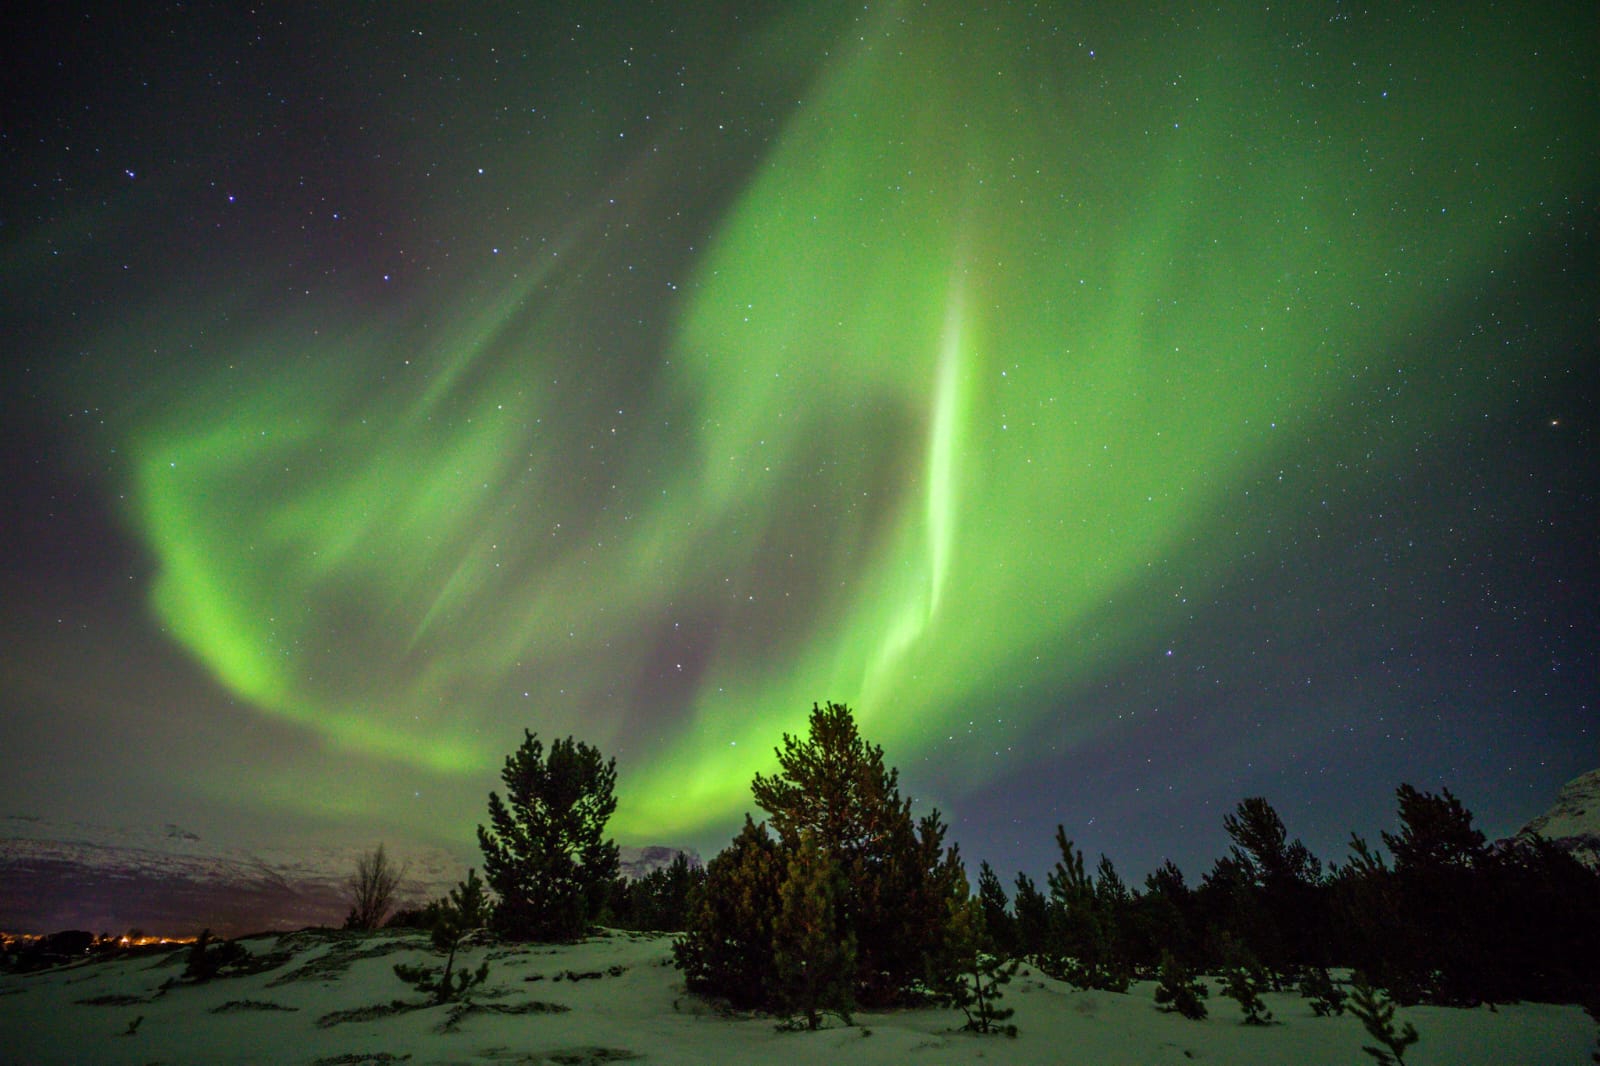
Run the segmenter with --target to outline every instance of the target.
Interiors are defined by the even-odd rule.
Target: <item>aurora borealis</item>
[[[79,813],[116,802],[166,821],[199,809],[220,828],[469,842],[502,760],[526,728],[585,739],[618,756],[621,839],[718,848],[749,806],[749,780],[817,700],[848,702],[923,803],[938,803],[970,858],[1042,868],[1054,827],[1134,868],[1217,853],[1222,813],[1244,794],[1265,793],[1315,850],[1388,824],[1394,785],[1451,786],[1494,833],[1538,812],[1563,780],[1596,765],[1595,341],[1600,45],[1585,8],[1107,5],[645,5],[395,5],[261,13],[226,4],[168,8],[137,32],[115,8],[55,8],[12,67],[3,242],[8,496],[4,678],[7,807]]]

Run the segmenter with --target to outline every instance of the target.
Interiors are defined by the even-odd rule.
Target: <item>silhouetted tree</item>
[[[1161,1009],[1178,1013],[1191,1020],[1204,1020],[1208,1013],[1204,1000],[1209,994],[1206,985],[1171,954],[1163,954],[1159,965],[1158,980],[1153,999]]]
[[[978,886],[978,900],[982,911],[985,940],[984,950],[1002,958],[1010,958],[1016,954],[1016,939],[1015,920],[1008,910],[1008,901],[1003,885],[988,861],[983,861],[980,866]]]
[[[1013,904],[1015,920],[1017,950],[1019,957],[1031,959],[1043,970],[1051,972],[1059,969],[1060,961],[1051,954],[1049,902],[1033,880],[1024,872],[1019,871],[1016,877]]]
[[[355,872],[347,882],[352,898],[352,905],[344,925],[349,929],[372,930],[381,926],[392,905],[396,892],[406,873],[405,866],[395,867],[387,856],[384,846],[381,842],[373,851],[365,853],[358,858]]]
[[[1224,828],[1233,842],[1230,852],[1236,882],[1228,899],[1233,911],[1228,917],[1228,931],[1243,941],[1271,972],[1276,983],[1299,966],[1312,962],[1324,941],[1324,896],[1320,889],[1321,865],[1298,839],[1288,842],[1285,826],[1265,797],[1244,798],[1233,813],[1224,817]]]
[[[797,1017],[806,1029],[816,1030],[825,1014],[834,1013],[849,1025],[856,971],[856,940],[841,912],[848,888],[841,870],[833,856],[819,847],[814,829],[802,828],[797,848],[790,854],[784,878],[779,888],[779,908],[773,928],[773,952],[776,1007]]]
[[[687,928],[693,899],[705,881],[705,870],[680,852],[669,866],[653,870],[641,878],[631,880],[620,877],[614,880],[608,899],[605,921],[621,928],[678,932]]]
[[[1048,961],[1040,961],[1041,968],[1082,987],[1125,992],[1131,977],[1131,964],[1122,948],[1119,922],[1128,900],[1127,889],[1106,858],[1102,856],[1096,879],[1085,871],[1083,855],[1057,826],[1056,840],[1061,857],[1046,878],[1050,889],[1048,929]]]
[[[566,941],[580,938],[599,912],[619,866],[617,845],[603,836],[606,824],[614,810],[615,759],[604,761],[597,749],[569,737],[552,743],[547,760],[541,742],[527,730],[523,744],[507,760],[501,776],[508,793],[505,802],[493,791],[489,797],[490,827],[478,826],[486,879],[500,899],[493,918],[497,931],[512,940]]]
[[[857,939],[857,999],[867,1007],[894,1002],[923,977],[925,952],[936,950],[947,916],[947,899],[965,879],[956,850],[944,848],[945,827],[936,811],[914,823],[910,800],[900,797],[897,769],[885,767],[882,746],[868,744],[861,736],[849,707],[831,702],[812,709],[806,738],[785,734],[776,754],[780,771],[772,776],[757,774],[751,787],[756,804],[769,814],[772,827],[787,852],[797,849],[801,830],[812,829],[818,848],[834,857],[850,888],[841,903],[841,916]]]
[[[787,871],[787,859],[777,841],[747,815],[743,830],[707,866],[704,888],[691,912],[687,933],[673,945],[677,965],[685,971],[687,986],[691,992],[719,995],[744,1008],[767,1006],[775,1002],[773,950],[774,920],[780,908],[780,888]]]
[[[1399,834],[1381,833],[1382,839],[1394,858],[1396,871],[1403,876],[1414,871],[1435,871],[1445,869],[1470,869],[1482,861],[1485,851],[1485,837],[1472,824],[1472,815],[1447,787],[1439,795],[1419,791],[1409,784],[1401,784],[1396,793],[1399,808],[1400,830]]]
[[[1197,962],[1198,952],[1190,926],[1190,913],[1193,909],[1193,894],[1186,884],[1181,870],[1167,859],[1164,864],[1145,878],[1145,891],[1133,897],[1128,909],[1124,935],[1130,959],[1136,968],[1147,972],[1159,967],[1164,956],[1170,955],[1179,963],[1189,966]]]
[[[1382,839],[1394,858],[1394,881],[1398,891],[1399,927],[1387,947],[1383,971],[1397,981],[1389,990],[1404,1003],[1415,997],[1438,1003],[1468,1005],[1481,1001],[1483,990],[1481,980],[1484,957],[1476,942],[1498,918],[1486,904],[1490,881],[1484,835],[1472,826],[1472,815],[1446,788],[1439,796],[1402,784],[1396,791],[1400,829],[1397,834],[1382,833]]]
[[[755,856],[758,848],[773,848],[777,875],[770,891],[776,895],[805,832],[843,875],[845,888],[837,903],[838,925],[854,936],[856,948],[855,1001],[867,1007],[892,1003],[911,993],[923,978],[927,953],[939,951],[948,920],[948,900],[966,881],[957,850],[944,844],[945,828],[936,811],[917,822],[912,819],[910,801],[899,796],[898,772],[884,765],[882,748],[864,742],[847,707],[831,703],[813,708],[806,738],[785,735],[776,753],[780,771],[774,775],[756,774],[752,789],[756,803],[768,812],[776,841],[735,840],[735,845]],[[749,995],[749,987],[734,988],[726,982],[738,968],[725,957],[732,942],[760,951],[761,929],[750,923],[749,909],[723,896],[749,890],[742,880],[722,877],[709,870],[704,895],[678,956],[694,988],[740,998]],[[775,1006],[774,988],[763,982],[758,1005]]]

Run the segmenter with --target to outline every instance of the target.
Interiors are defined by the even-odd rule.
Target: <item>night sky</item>
[[[813,701],[848,702],[922,810],[941,808],[969,861],[1043,873],[1056,827],[1136,880],[1169,855],[1195,880],[1226,846],[1220,819],[1244,795],[1263,794],[1323,859],[1343,860],[1347,835],[1393,827],[1395,786],[1451,787],[1491,835],[1512,831],[1600,758],[1596,419],[1600,389],[1600,35],[1591,4],[856,4],[39,4],[5,33],[0,225],[4,507],[0,537],[0,813],[118,822],[171,822],[220,838],[445,844],[469,857],[487,793],[525,728],[591,742],[619,760],[618,840],[718,849],[733,836],[781,732],[801,730]]]

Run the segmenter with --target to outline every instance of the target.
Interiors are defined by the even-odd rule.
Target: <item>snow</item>
[[[836,1022],[820,1032],[777,1032],[771,1017],[730,1013],[685,992],[681,973],[671,965],[671,937],[613,932],[573,945],[476,945],[457,960],[470,969],[489,958],[489,979],[450,1032],[451,1006],[430,1006],[327,1024],[328,1015],[422,1000],[391,972],[395,962],[438,964],[422,934],[390,931],[368,934],[308,931],[251,938],[243,943],[257,959],[277,954],[275,965],[256,973],[161,989],[184,970],[187,950],[69,966],[31,975],[0,975],[0,1060],[21,1063],[380,1063],[596,1063],[637,1060],[663,1064],[744,1063],[810,1064],[1101,1063],[1351,1064],[1370,1061],[1359,1049],[1371,1039],[1352,1017],[1317,1018],[1294,993],[1264,996],[1279,1023],[1262,1029],[1241,1025],[1232,1002],[1212,993],[1209,1018],[1197,1023],[1155,1009],[1151,983],[1136,983],[1127,995],[1078,990],[1025,969],[1006,991],[1021,1032],[1017,1039],[961,1033],[959,1011],[931,1009],[857,1013],[853,1027]],[[1414,1022],[1422,1039],[1407,1055],[1407,1066],[1586,1063],[1596,1028],[1578,1007],[1519,1004],[1468,1010],[1420,1007],[1400,1010],[1397,1022]],[[599,975],[572,981],[568,973]]]

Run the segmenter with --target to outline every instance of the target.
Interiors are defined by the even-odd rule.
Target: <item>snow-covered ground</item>
[[[437,962],[422,935],[411,933],[340,934],[307,932],[251,938],[243,943],[265,968],[247,975],[161,989],[184,970],[187,951],[71,966],[31,975],[0,975],[0,1061],[33,1064],[413,1063],[791,1063],[840,1064],[1069,1063],[1086,1064],[1357,1064],[1371,1061],[1360,1049],[1371,1040],[1354,1017],[1319,1018],[1293,993],[1264,997],[1279,1023],[1262,1029],[1243,1026],[1233,1002],[1212,994],[1209,1019],[1197,1023],[1155,1009],[1150,983],[1136,984],[1127,995],[1080,991],[1036,974],[1017,977],[1005,996],[1022,1031],[1016,1039],[963,1033],[960,1012],[937,1009],[858,1013],[853,1026],[838,1024],[819,1032],[777,1032],[770,1017],[728,1014],[685,992],[681,973],[671,965],[670,937],[618,932],[569,946],[479,946],[458,960],[473,968],[487,956],[490,976],[465,1013],[449,1005],[395,1010],[424,998],[393,976],[395,962]],[[1525,1004],[1467,1010],[1421,1007],[1402,1010],[1398,1020],[1414,1022],[1422,1039],[1407,1055],[1408,1066],[1584,1064],[1594,1046],[1595,1026],[1578,1007]]]

